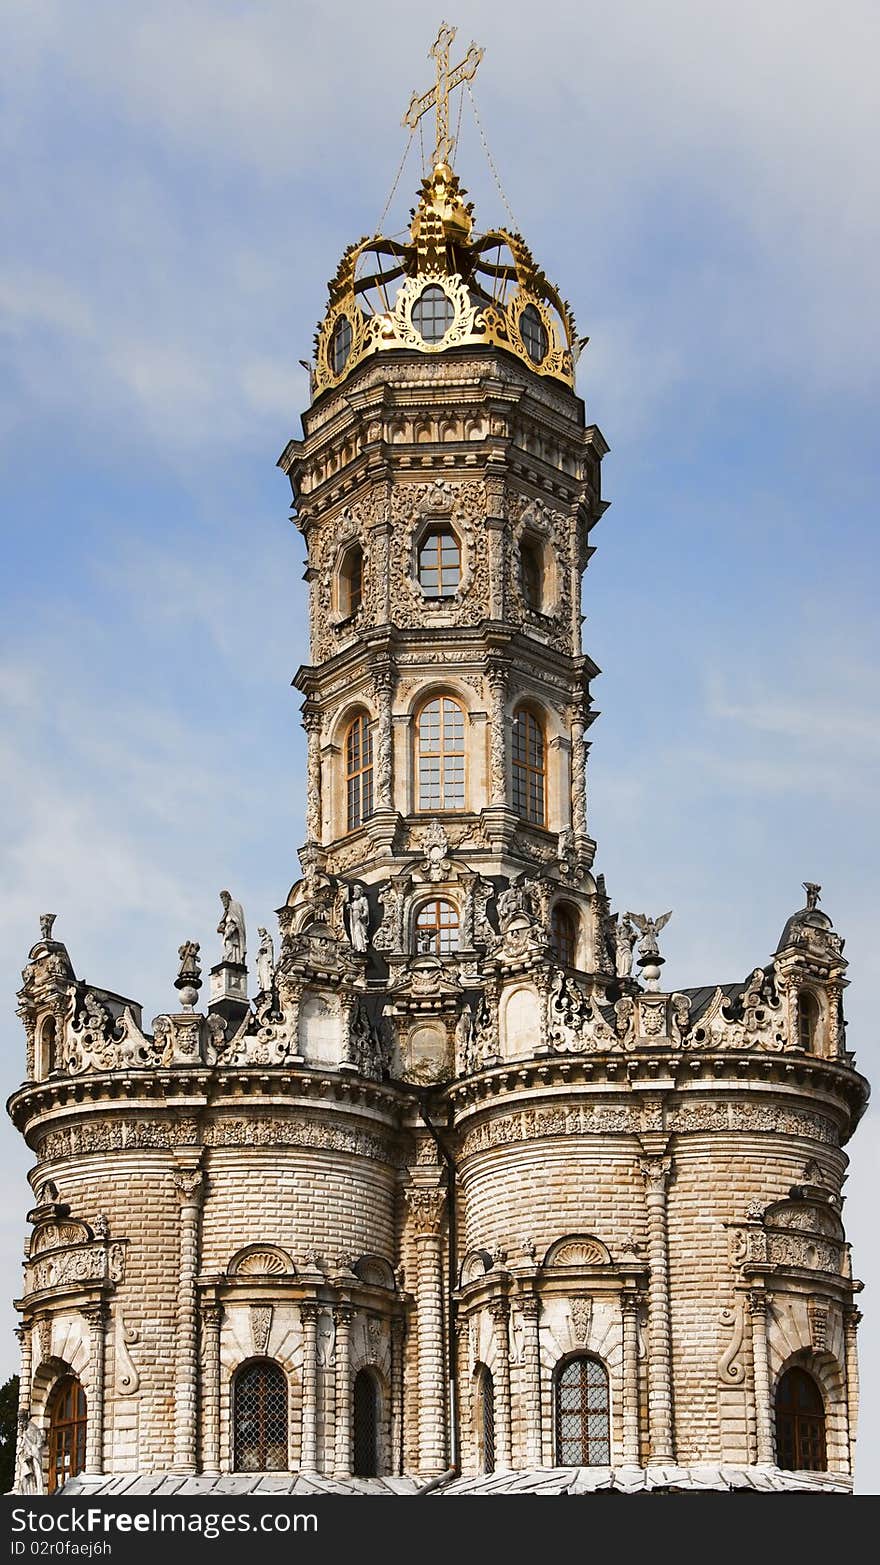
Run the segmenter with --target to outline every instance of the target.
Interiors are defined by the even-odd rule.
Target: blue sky
[[[170,1004],[178,943],[190,935],[212,951],[220,886],[231,886],[256,928],[286,896],[303,833],[303,749],[290,677],[306,656],[303,554],[275,459],[298,426],[313,331],[342,248],[376,226],[406,142],[399,122],[413,89],[429,86],[434,7],[180,0],[123,6],[103,0],[6,0],[0,136],[5,165],[4,234],[0,257],[0,460],[2,464],[4,600],[0,689],[7,828],[0,850],[4,1079],[18,1084],[24,1045],[12,999],[40,912],[51,908],[80,975],[143,1000],[147,1019]],[[736,979],[769,956],[807,878],[820,881],[850,959],[849,1038],[867,1075],[877,1075],[871,994],[878,972],[876,494],[878,176],[876,86],[880,12],[870,0],[712,0],[526,5],[491,1],[459,7],[457,50],[474,38],[487,49],[475,86],[480,113],[510,203],[527,239],[589,336],[578,387],[609,442],[604,517],[585,586],[586,645],[604,671],[594,690],[603,715],[591,732],[591,826],[615,904],[676,913],[663,937],[672,987]],[[866,1278],[860,1490],[880,1493],[879,1262],[871,1205],[880,1170],[877,1111],[856,1135],[846,1214],[857,1275]],[[27,1159],[10,1128],[0,1134],[9,1197],[0,1228],[5,1296],[18,1290]],[[484,227],[507,220],[466,102],[457,164]],[[414,146],[386,226],[403,227],[420,173]],[[0,1339],[0,1374],[15,1366],[11,1313]]]

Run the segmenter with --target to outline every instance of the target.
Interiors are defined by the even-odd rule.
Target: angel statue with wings
[[[625,915],[627,919],[631,921],[642,934],[637,945],[642,958],[657,958],[660,954],[657,939],[658,934],[668,922],[672,915],[672,910],[656,919],[630,912]]]

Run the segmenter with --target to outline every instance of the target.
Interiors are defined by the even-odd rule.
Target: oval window
[[[426,287],[417,298],[412,308],[412,318],[413,324],[425,342],[433,344],[438,342],[443,338],[453,321],[454,311],[452,301],[440,286],[432,284]]]
[[[549,341],[546,328],[539,312],[534,305],[528,304],[519,316],[519,328],[523,343],[530,358],[537,364],[543,363],[548,351]]]
[[[337,320],[332,333],[330,344],[330,362],[332,373],[336,376],[340,375],[345,367],[351,350],[353,333],[350,321],[346,315],[341,315]]]

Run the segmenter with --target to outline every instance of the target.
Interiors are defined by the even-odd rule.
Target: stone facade
[[[452,340],[368,354],[321,386],[283,458],[307,552],[312,661],[297,674],[308,741],[307,836],[298,877],[279,912],[279,959],[264,932],[253,998],[243,951],[214,966],[208,1008],[200,1013],[198,947],[181,946],[180,1003],[146,1028],[138,1004],[81,981],[48,916],[26,965],[19,1009],[27,1038],[26,1079],[8,1107],[36,1158],[21,1310],[21,1487],[39,1487],[50,1471],[54,1388],[75,1375],[87,1406],[82,1485],[106,1475],[204,1475],[216,1490],[241,1465],[240,1375],[253,1363],[281,1372],[271,1468],[347,1480],[366,1466],[385,1479],[564,1467],[558,1377],[567,1364],[598,1364],[608,1398],[603,1467],[630,1471],[778,1469],[777,1386],[792,1365],[812,1375],[824,1403],[825,1468],[839,1488],[850,1483],[857,1414],[855,1283],[840,1216],[847,1142],[868,1095],[843,1036],[844,947],[810,885],[775,954],[735,986],[664,993],[656,935],[664,922],[613,912],[588,822],[587,740],[596,667],[581,646],[581,581],[602,512],[600,464],[607,447],[564,374],[536,373],[524,349]],[[449,249],[457,289],[470,265],[460,238]],[[428,181],[419,210],[423,226],[441,210]],[[409,278],[423,276],[416,240]]]

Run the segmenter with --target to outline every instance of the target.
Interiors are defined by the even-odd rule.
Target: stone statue
[[[51,941],[53,928],[57,915],[53,913],[41,914],[39,920],[40,924],[41,938],[44,941]]]
[[[808,911],[816,910],[820,899],[821,885],[814,883],[808,882],[803,884],[807,897],[806,907]]]
[[[630,922],[630,915],[624,914],[622,918],[614,923],[613,934],[615,953],[616,976],[622,979],[631,977],[633,961],[633,949],[637,933]]]
[[[246,935],[244,914],[241,903],[232,898],[228,890],[224,890],[219,893],[224,910],[216,931],[223,936],[223,951],[222,960],[244,966],[246,955]]]
[[[258,985],[259,992],[269,992],[272,988],[274,978],[275,966],[274,946],[272,937],[265,927],[258,926],[258,933],[260,940],[256,962]]]
[[[357,952],[366,952],[369,944],[369,905],[364,886],[358,882],[351,886],[348,908],[348,929],[351,946]]]
[[[193,983],[199,983],[201,979],[201,970],[199,957],[200,947],[199,942],[186,941],[177,949],[180,961],[178,979],[183,980],[188,984]]]
[[[671,910],[657,919],[629,912],[625,914],[625,920],[631,921],[641,933],[638,948],[641,956],[650,959],[660,956],[657,935],[668,922],[672,915]]]
[[[45,1493],[42,1458],[44,1442],[43,1432],[34,1419],[23,1413],[19,1415],[19,1435],[18,1458],[15,1488],[16,1492],[23,1495]]]

